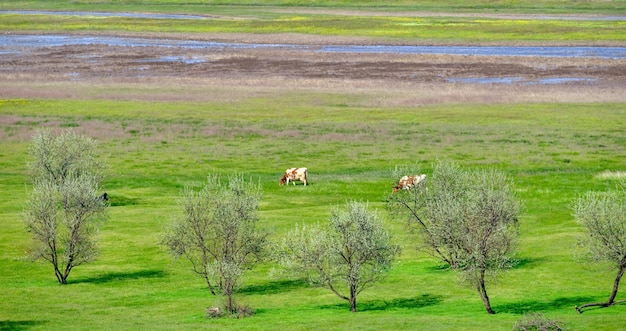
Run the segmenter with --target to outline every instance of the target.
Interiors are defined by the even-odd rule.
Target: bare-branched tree
[[[175,219],[166,231],[163,242],[176,257],[183,256],[191,262],[193,271],[204,278],[210,291],[214,295],[220,294],[224,299],[224,308],[227,313],[236,314],[240,308],[236,302],[234,295],[242,274],[256,263],[261,261],[267,241],[268,232],[257,228],[258,218],[256,214],[261,196],[260,186],[244,181],[243,176],[230,176],[227,183],[222,183],[217,176],[209,176],[202,190],[196,192],[187,187],[181,194],[182,217]]]
[[[421,235],[423,248],[449,265],[451,269],[461,271],[462,278],[476,288],[488,313],[494,314],[486,288],[486,279],[514,264],[513,254],[518,234],[518,217],[521,207],[515,196],[512,185],[505,175],[495,170],[475,171],[464,171],[454,163],[440,162],[435,166],[433,174],[426,184],[419,185],[407,191],[390,194],[388,198],[388,208],[392,215],[405,218]]]
[[[399,246],[391,243],[390,235],[383,227],[383,221],[376,213],[369,210],[366,204],[352,201],[347,203],[345,210],[337,208],[332,211],[329,224],[325,226],[320,225],[299,227],[286,235],[281,247],[277,251],[277,258],[281,266],[293,275],[306,276],[311,283],[328,288],[339,297],[348,301],[352,312],[357,312],[357,297],[363,290],[372,286],[382,278],[391,266],[393,261],[400,251]],[[347,291],[341,287],[347,286]]]
[[[613,268],[617,270],[612,290],[606,302],[588,303],[575,307],[580,314],[585,308],[594,307],[608,307],[620,302],[615,300],[617,295],[621,279],[626,270],[626,183],[622,182],[620,187],[615,190],[611,190],[607,192],[589,192],[577,200],[573,208],[573,215],[587,231],[586,236],[580,240],[580,246],[583,253],[590,261],[607,263]]]
[[[42,259],[50,262],[53,266],[56,277],[60,284],[65,284],[72,269],[79,265],[93,261],[98,255],[96,237],[102,223],[106,218],[107,203],[98,193],[99,181],[103,174],[104,164],[98,160],[95,140],[68,131],[56,136],[46,129],[37,132],[29,149],[29,153],[33,160],[29,165],[33,183],[33,190],[30,194],[24,214],[25,223],[32,235],[31,256],[33,260]]]

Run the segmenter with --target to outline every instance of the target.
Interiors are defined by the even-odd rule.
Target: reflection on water
[[[447,79],[448,82],[457,83],[469,83],[492,84],[511,84],[515,82],[518,82],[522,80],[522,78],[518,77],[491,78],[489,77],[470,77],[468,78],[451,78]]]
[[[589,57],[612,58],[626,58],[626,47],[606,47],[556,46],[546,47],[524,46],[393,46],[389,45],[367,46],[323,46],[320,51],[331,52],[362,53],[385,53],[408,54],[435,54],[458,55],[502,56],[529,56],[552,57]]]
[[[598,80],[594,78],[580,78],[568,77],[564,77],[562,78],[546,78],[538,80],[535,82],[528,82],[528,84],[559,84],[573,82],[573,83],[580,82],[594,83]]]
[[[617,59],[626,58],[626,47],[588,47],[574,46],[560,47],[502,46],[407,46],[385,45],[366,46],[350,45],[320,46],[295,45],[291,44],[257,44],[229,43],[193,40],[158,39],[105,36],[53,35],[0,35],[0,51],[4,51],[1,47],[53,47],[71,45],[100,45],[130,47],[174,47],[200,49],[225,48],[283,48],[324,52],[365,53],[410,54],[476,55],[481,56],[518,56],[608,58]]]
[[[206,19],[210,17],[193,15],[175,14],[142,13],[105,12],[92,12],[70,11],[37,11],[15,10],[9,11],[0,11],[0,14],[9,14],[32,15],[53,15],[70,16],[115,17],[143,18],[158,19]]]
[[[142,38],[103,36],[56,35],[0,35],[0,49],[3,47],[55,47],[73,45],[100,45],[130,47],[174,47],[199,49],[218,48],[306,48],[306,46],[300,46],[284,44],[250,44],[228,43],[205,41],[184,40],[162,39]]]
[[[162,62],[178,62],[182,63],[187,64],[206,63],[206,59],[197,57],[174,56],[173,56],[163,56],[159,58],[152,60],[142,60],[138,62],[153,62],[157,63]]]
[[[453,83],[487,84],[507,84],[520,83],[526,85],[549,85],[554,84],[577,83],[594,83],[598,80],[594,78],[561,77],[545,78],[534,80],[527,80],[520,77],[469,77],[467,78],[450,78],[445,81]]]

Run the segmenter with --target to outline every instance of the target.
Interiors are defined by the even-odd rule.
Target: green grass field
[[[415,3],[408,1],[317,1],[313,3],[294,1],[119,1],[16,1],[0,3],[0,10],[31,10],[175,13],[208,15],[210,19],[171,20],[165,19],[141,19],[118,17],[75,16],[55,15],[24,15],[8,14],[0,15],[0,30],[9,32],[32,31],[86,33],[102,33],[108,31],[131,33],[195,33],[206,34],[222,32],[268,34],[285,32],[327,36],[357,36],[399,41],[408,40],[418,40],[422,42],[507,43],[513,42],[524,43],[552,42],[569,43],[590,41],[609,43],[623,43],[626,38],[623,20],[570,20],[550,17],[549,14],[592,15],[626,15],[626,1],[472,1],[471,3],[454,1],[422,1]],[[492,14],[530,14],[537,15],[522,18],[503,16],[493,18]],[[410,14],[424,11],[441,13],[436,16]],[[470,16],[457,16],[460,12]]]
[[[451,329],[507,330],[527,312],[542,312],[565,323],[571,330],[621,329],[626,305],[590,311],[580,315],[572,308],[577,304],[606,299],[614,274],[575,262],[575,236],[581,232],[568,210],[572,200],[587,190],[606,190],[615,180],[598,178],[602,172],[624,170],[626,113],[622,104],[538,104],[489,106],[463,105],[414,108],[380,109],[332,105],[336,100],[318,96],[315,103],[303,100],[296,112],[308,115],[296,123],[284,110],[291,109],[292,98],[254,99],[229,107],[215,103],[152,103],[111,101],[41,100],[4,100],[0,106],[3,128],[1,189],[5,197],[0,204],[3,229],[0,239],[2,272],[0,279],[4,299],[0,305],[0,325],[4,329],[196,329],[200,328],[241,329]],[[164,227],[179,211],[176,201],[179,190],[186,185],[197,185],[208,174],[242,173],[261,181],[264,192],[260,214],[263,225],[272,229],[275,241],[296,224],[327,220],[329,207],[342,204],[348,199],[366,200],[386,216],[383,200],[392,188],[391,170],[396,166],[419,162],[426,173],[437,159],[454,160],[467,167],[497,167],[512,176],[525,207],[521,222],[520,264],[489,288],[496,316],[487,316],[475,291],[459,286],[455,274],[439,269],[437,261],[415,250],[415,237],[406,233],[401,222],[387,221],[396,241],[404,247],[403,254],[385,281],[361,295],[357,314],[350,314],[348,305],[327,290],[312,288],[300,280],[270,277],[271,262],[249,271],[239,298],[257,310],[255,317],[239,320],[205,320],[204,309],[214,303],[202,280],[194,276],[185,260],[174,261],[158,243]],[[84,131],[97,138],[111,168],[104,185],[111,198],[110,219],[101,232],[101,259],[73,270],[67,286],[58,286],[49,265],[23,260],[29,237],[19,216],[29,187],[25,167],[29,134],[42,125]],[[293,165],[310,167],[311,186],[280,187],[277,183],[283,169]],[[236,120],[228,116],[233,110],[240,114]]]
[[[569,211],[573,200],[589,190],[607,190],[624,178],[626,159],[626,103],[588,103],[450,104],[415,107],[380,107],[362,94],[257,90],[237,100],[230,95],[208,102],[159,102],[91,99],[0,99],[0,330],[347,330],[508,330],[527,313],[538,312],[561,322],[570,330],[625,330],[626,304],[577,314],[574,305],[607,299],[615,274],[604,266],[581,263],[576,258],[576,239],[582,232]],[[301,280],[273,276],[271,261],[260,265],[247,273],[237,298],[257,311],[253,317],[242,319],[205,319],[205,309],[216,302],[200,278],[195,276],[186,260],[175,261],[159,243],[166,225],[181,212],[176,200],[182,187],[199,185],[208,175],[241,173],[262,184],[263,196],[259,215],[263,226],[272,230],[272,240],[278,240],[297,224],[326,221],[330,208],[351,199],[366,201],[387,219],[384,201],[395,181],[390,175],[395,166],[419,165],[427,175],[437,160],[450,160],[468,168],[496,167],[512,177],[523,205],[518,266],[487,286],[495,315],[487,315],[475,290],[460,285],[455,274],[443,269],[434,258],[417,250],[416,237],[407,232],[402,221],[387,220],[386,225],[404,250],[386,279],[360,295],[356,313],[350,313],[348,304],[326,289],[313,288]],[[408,11],[430,11],[458,13],[589,14],[625,15],[625,1],[447,1],[317,1],[315,6],[299,7],[303,1],[206,1],[202,0],[168,1],[74,1],[49,0],[0,2],[0,10],[83,10],[193,13],[230,16],[212,22],[143,20],[143,27],[126,20],[45,16],[0,15],[0,32],[10,33],[46,30],[92,32],[280,32],[295,26],[289,20],[301,19],[301,33],[418,40],[502,42],[543,41],[559,43],[607,41],[620,44],[624,42],[624,21],[523,20],[497,19],[509,33],[500,34],[493,21],[467,17],[407,19],[390,14]],[[39,128],[72,129],[95,138],[109,167],[103,186],[110,196],[109,219],[100,233],[100,260],[73,270],[65,287],[57,283],[51,265],[25,260],[29,237],[21,218],[29,188],[26,150],[33,133]],[[285,168],[302,165],[309,168],[310,185],[281,187],[277,184]],[[307,12],[311,9],[367,10],[369,19],[363,23],[359,17]],[[406,27],[424,22],[419,34]]]
[[[626,5],[623,0],[607,1],[596,0],[586,1],[576,0],[572,1],[556,0],[479,0],[470,2],[451,0],[424,0],[420,1],[402,0],[320,0],[314,1],[292,0],[265,0],[261,1],[247,0],[91,0],[75,0],[71,1],[55,0],[34,1],[30,0],[17,0],[1,4],[1,9],[16,9],[72,10],[143,11],[195,13],[235,12],[240,14],[257,13],[265,8],[320,8],[343,9],[360,9],[387,12],[399,12],[411,10],[442,12],[486,12],[563,13],[614,13],[626,10]]]
[[[149,32],[156,33],[194,33],[205,34],[222,32],[268,34],[285,32],[329,36],[353,36],[378,38],[382,40],[418,40],[434,42],[498,43],[515,42],[543,42],[556,41],[569,43],[593,40],[597,42],[624,42],[626,38],[622,21],[586,21],[551,19],[531,19],[464,17],[421,17],[365,16],[285,13],[268,15],[244,20],[234,19],[230,16],[203,20],[185,20],[143,19],[139,21],[133,18],[102,18],[53,15],[18,15],[14,14],[0,15],[0,30],[14,32],[25,30],[33,31],[82,33],[91,32],[101,33],[108,31],[131,33]]]

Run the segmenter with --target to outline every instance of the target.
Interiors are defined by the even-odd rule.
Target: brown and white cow
[[[426,175],[424,174],[420,174],[422,175],[416,175],[404,176],[399,180],[397,185],[395,185],[393,189],[393,193],[397,193],[400,189],[409,190],[420,183],[426,179]]]
[[[290,168],[285,171],[285,173],[281,179],[279,183],[281,186],[285,184],[289,184],[290,180],[295,185],[296,185],[295,181],[299,180],[303,182],[305,187],[307,185],[308,175],[308,169],[304,167],[300,168]]]

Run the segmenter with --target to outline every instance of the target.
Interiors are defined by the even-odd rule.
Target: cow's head
[[[284,185],[287,180],[288,177],[286,173],[284,176],[283,174],[283,176],[279,182],[280,187],[281,186]]]
[[[402,185],[400,184],[398,184],[394,186],[393,189],[393,193],[397,193],[402,187]]]

